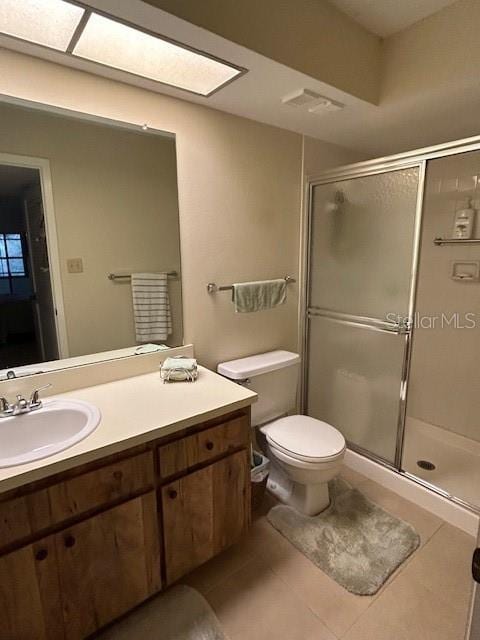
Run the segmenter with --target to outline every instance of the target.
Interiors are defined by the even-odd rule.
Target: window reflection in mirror
[[[175,140],[172,135],[69,117],[3,104],[0,111],[0,380],[13,368],[17,374],[55,368],[88,361],[87,355],[104,353],[106,358],[133,354],[136,347],[144,343],[153,343],[170,347],[182,344],[183,336],[180,273],[181,275]],[[139,291],[148,299],[135,314],[133,309],[131,274],[145,273],[154,278],[153,289]],[[158,302],[157,274],[165,274],[166,282]],[[109,273],[122,277],[109,280]]]

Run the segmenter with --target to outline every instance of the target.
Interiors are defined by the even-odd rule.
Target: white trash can
[[[265,494],[269,472],[270,461],[263,455],[257,451],[253,451],[253,465],[251,468],[251,503],[252,511],[259,509],[263,501]]]

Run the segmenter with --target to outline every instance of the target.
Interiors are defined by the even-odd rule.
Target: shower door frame
[[[304,282],[303,291],[304,319],[302,349],[303,354],[301,408],[303,412],[307,406],[308,380],[309,321],[311,316],[318,315],[334,319],[339,322],[377,331],[383,331],[397,335],[405,340],[400,386],[394,463],[350,441],[346,443],[351,450],[396,471],[400,471],[401,467],[406,413],[406,401],[412,342],[412,326],[404,328],[397,324],[397,330],[385,328],[390,323],[363,318],[366,322],[362,324],[362,316],[335,312],[324,312],[320,309],[314,309],[309,304],[311,261],[312,227],[314,191],[317,186],[358,178],[362,178],[409,169],[418,169],[418,179],[412,245],[412,254],[407,311],[408,318],[413,319],[414,313],[420,244],[426,165],[426,160],[406,160],[381,161],[377,167],[365,167],[363,162],[349,166],[308,181],[305,249]],[[308,313],[311,308],[314,313]]]
[[[308,375],[308,303],[310,268],[311,230],[313,191],[317,185],[330,183],[341,180],[378,174],[404,168],[419,167],[419,189],[416,206],[414,253],[412,261],[410,306],[409,317],[414,317],[420,250],[426,170],[429,160],[480,150],[480,135],[398,154],[350,164],[327,170],[316,175],[304,177],[300,261],[299,269],[301,286],[298,322],[299,336],[299,345],[302,355],[300,409],[303,413],[306,406]],[[480,516],[480,505],[474,505],[409,472],[402,469],[403,444],[405,432],[405,421],[410,363],[414,333],[413,325],[409,333],[400,392],[400,400],[399,423],[403,414],[401,429],[397,430],[396,454],[394,464],[360,447],[348,444],[352,450],[464,508]]]

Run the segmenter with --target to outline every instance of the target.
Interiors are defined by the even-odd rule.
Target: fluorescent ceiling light
[[[179,45],[149,34],[93,12],[73,50],[74,55],[117,69],[205,96],[211,93],[244,71],[230,65]]]
[[[0,0],[0,32],[22,39],[62,51],[66,51],[69,44],[84,13],[84,9],[80,7],[61,0]]]

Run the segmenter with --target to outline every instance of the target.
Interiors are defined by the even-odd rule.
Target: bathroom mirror
[[[96,120],[0,103],[0,381],[12,370],[15,375],[24,375],[96,361],[133,355],[140,344],[158,344],[167,347],[179,346],[183,341],[180,250],[175,137],[171,134],[114,122]],[[131,274],[148,273],[148,283],[135,277],[133,285]],[[137,307],[134,313],[132,290],[134,284]]]

